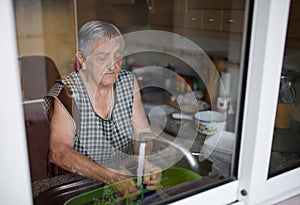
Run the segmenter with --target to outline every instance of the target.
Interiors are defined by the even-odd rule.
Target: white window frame
[[[249,58],[250,57],[248,68],[247,91],[246,102],[244,114],[244,122],[239,167],[239,193],[243,190],[245,190],[248,194],[244,196],[239,194],[240,201],[244,201],[248,204],[268,204],[277,202],[300,192],[300,167],[268,179],[268,175],[276,112],[277,103],[285,44],[290,2],[290,0],[261,0],[255,2],[253,17],[252,31],[252,35]]]
[[[0,158],[1,167],[0,170],[0,204],[22,204],[27,205],[32,204],[32,199],[31,184],[27,150],[23,110],[22,105],[20,80],[19,76],[17,47],[14,17],[13,1],[0,0],[0,6],[1,10],[0,15],[0,23],[1,27],[0,38],[0,43],[1,47],[0,52],[0,59],[2,63],[0,78],[0,93],[1,97],[0,108],[0,137],[1,141]]]
[[[246,94],[239,164],[239,172],[237,180],[176,202],[174,204],[217,204],[227,204],[231,203],[240,204],[269,204],[300,193],[300,167],[271,178],[267,180],[273,134],[276,107],[284,48],[286,30],[290,0],[255,0],[252,25],[252,33],[249,57]],[[1,48],[0,53],[2,73],[0,77],[0,93],[2,98],[0,109],[1,147],[0,151],[1,167],[0,171],[1,191],[0,204],[32,204],[29,167],[26,146],[26,140],[23,116],[20,81],[18,69],[16,36],[12,1],[0,0],[0,21],[1,29],[0,36]],[[245,196],[241,194],[242,190],[247,193]]]

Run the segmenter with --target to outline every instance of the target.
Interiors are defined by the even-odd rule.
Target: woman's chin
[[[106,86],[113,85],[116,81],[117,80],[115,76],[106,77],[106,76],[102,79],[101,84]]]

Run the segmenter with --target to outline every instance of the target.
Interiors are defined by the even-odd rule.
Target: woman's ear
[[[81,51],[76,51],[76,56],[82,68],[85,69],[85,60],[84,56]]]

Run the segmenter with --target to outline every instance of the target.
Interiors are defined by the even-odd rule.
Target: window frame
[[[249,66],[248,64],[249,72],[247,83],[248,85],[245,109],[244,113],[245,115],[243,128],[241,152],[240,154],[241,158],[239,164],[239,193],[245,189],[248,194],[244,196],[240,193],[239,196],[239,201],[245,201],[249,204],[265,204],[274,203],[292,196],[300,192],[300,185],[299,181],[300,175],[300,169],[299,167],[276,176],[268,178],[270,159],[274,129],[277,103],[284,52],[285,48],[286,34],[289,12],[290,0],[268,0],[264,1],[255,1],[253,16],[252,32],[250,56]],[[254,109],[259,111],[253,112]]]

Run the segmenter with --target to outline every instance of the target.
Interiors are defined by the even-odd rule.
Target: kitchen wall
[[[51,58],[55,63],[58,68],[61,75],[68,73],[72,70],[72,61],[75,55],[75,31],[74,8],[73,1],[69,0],[52,1],[50,0],[14,0],[15,18],[18,43],[18,50],[19,56],[34,55],[45,55]]]

